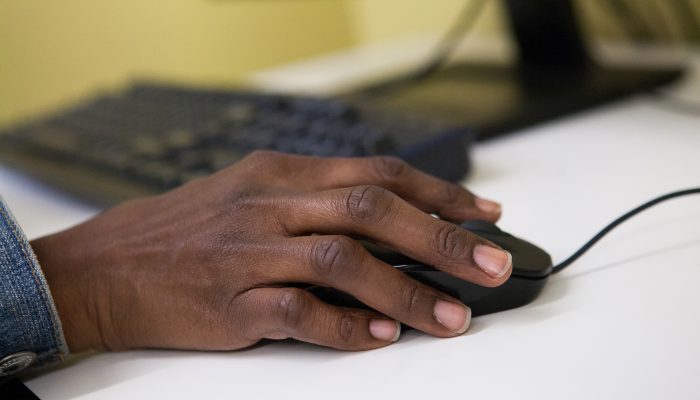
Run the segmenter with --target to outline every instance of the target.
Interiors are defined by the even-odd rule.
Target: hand
[[[456,299],[413,280],[372,256],[351,237],[369,239],[465,280],[491,287],[504,283],[511,273],[509,254],[452,223],[471,219],[498,220],[501,207],[496,203],[476,197],[463,188],[419,172],[398,159],[382,157],[361,159],[339,158],[322,159],[258,151],[234,165],[211,176],[198,179],[165,194],[123,203],[74,228],[31,242],[49,283],[71,351],[158,348],[229,350],[247,347],[261,340],[291,338],[340,349],[357,350],[382,347],[398,339],[401,322],[434,336],[451,337],[466,331],[471,312]],[[342,308],[328,305],[294,284],[300,282],[333,287],[351,294],[373,310]],[[427,213],[436,213],[445,220],[435,219]]]

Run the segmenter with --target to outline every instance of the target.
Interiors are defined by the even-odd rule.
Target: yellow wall
[[[452,25],[467,2],[463,0],[354,0],[352,4],[352,9],[356,40],[363,42],[384,39],[421,31],[428,32],[443,31]],[[486,35],[500,35],[503,29],[501,15],[500,1],[489,0],[484,8],[478,19],[473,31]]]
[[[238,1],[200,0],[0,0],[0,123],[5,123],[61,105],[100,87],[110,87],[127,81],[134,75],[141,75],[209,82],[229,82],[252,70],[349,46],[354,42],[345,0],[242,0]]]
[[[110,87],[127,82],[136,75],[210,83],[232,83],[253,70],[315,55],[370,41],[380,40],[419,31],[442,31],[453,22],[466,0],[135,0],[0,0],[0,126],[69,102],[98,88]],[[503,35],[504,28],[499,1],[490,0],[474,29],[476,35]],[[582,1],[589,20],[597,31],[620,33],[618,21],[594,2]],[[700,0],[693,0],[694,5],[700,12]]]
[[[453,23],[455,18],[468,1],[464,0],[356,0],[351,3],[356,39],[360,41],[381,39],[417,31],[433,31],[445,29]],[[656,35],[661,40],[680,42],[689,40],[687,31],[683,32],[684,26],[674,12],[673,1],[629,1],[630,5],[643,17],[643,24],[647,25]],[[623,22],[604,1],[575,0],[574,5],[581,14],[584,28],[592,35],[603,38],[625,38],[626,34]],[[487,4],[473,29],[473,33],[483,36],[494,36],[503,35],[507,33],[501,0],[487,0]],[[695,14],[690,19],[700,20],[700,0],[687,0],[687,10]]]
[[[379,40],[412,32],[443,30],[451,23],[463,4],[463,0],[115,0],[0,0],[0,126],[74,101],[99,88],[111,88],[139,76],[213,83],[230,83],[256,69],[307,57],[369,41]],[[495,7],[489,6],[479,22],[478,29],[495,30]]]

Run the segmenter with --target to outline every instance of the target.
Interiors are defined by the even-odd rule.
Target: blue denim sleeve
[[[57,313],[46,281],[28,241],[0,197],[0,378],[16,374],[31,365],[36,366],[63,359],[68,354],[68,350]]]

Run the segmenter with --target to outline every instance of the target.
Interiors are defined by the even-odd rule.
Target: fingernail
[[[512,266],[512,257],[510,253],[506,251],[485,245],[477,245],[474,250],[473,257],[477,265],[485,272],[493,278],[499,278],[506,274]]]
[[[369,331],[373,337],[379,340],[391,342],[396,342],[400,336],[401,330],[400,325],[397,321],[385,320],[375,320],[370,320],[369,327]]]
[[[474,202],[477,208],[483,212],[490,214],[500,214],[502,209],[500,204],[496,202],[490,200],[479,198],[475,198]]]
[[[465,332],[469,325],[471,317],[471,310],[467,307],[463,305],[445,301],[437,300],[434,306],[434,316],[437,321],[454,333],[461,334]]]

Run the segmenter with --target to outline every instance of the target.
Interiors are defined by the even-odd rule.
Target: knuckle
[[[402,291],[402,295],[401,304],[403,311],[407,315],[411,315],[416,311],[417,307],[420,303],[420,288],[417,283],[413,282],[406,290]]]
[[[453,258],[462,257],[468,254],[470,246],[469,240],[467,238],[460,230],[458,226],[444,221],[434,237],[434,248],[437,253],[446,258]]]
[[[338,323],[338,339],[342,342],[347,343],[351,341],[355,335],[355,320],[352,315],[348,312],[344,312],[344,314],[339,318]]]
[[[409,167],[407,163],[399,158],[391,156],[377,156],[370,159],[371,164],[376,174],[382,179],[391,181],[399,178],[403,176]]]
[[[457,184],[453,183],[446,183],[443,187],[443,202],[448,204],[452,204],[456,203],[460,200],[462,193],[463,188]]]
[[[345,199],[345,204],[346,212],[352,219],[363,222],[374,221],[383,219],[389,212],[392,206],[393,200],[393,194],[386,189],[376,186],[367,185],[365,186],[357,186],[350,189],[347,193]]]
[[[305,156],[268,150],[256,150],[244,158],[245,170],[248,177],[257,182],[261,182],[278,183],[284,179],[288,179],[296,175],[308,173],[308,165],[313,164],[314,161],[319,159],[315,157]]]
[[[242,215],[251,215],[262,212],[267,213],[274,213],[274,198],[268,194],[265,187],[253,185],[242,185],[242,186],[229,191],[216,200],[218,209],[216,215],[224,221],[230,221],[231,219],[242,220]],[[237,226],[228,225],[229,230],[235,231]]]
[[[240,323],[251,317],[252,304],[244,298],[246,296],[231,296],[230,289],[221,291],[218,302],[221,307],[208,307],[204,312],[208,315],[208,319],[212,327],[216,326],[219,330],[221,326],[231,327],[229,326],[240,326],[241,328],[234,332],[227,329],[224,335],[234,339],[240,339],[245,342],[250,343],[254,343],[261,339],[262,335],[255,324],[245,323]],[[218,310],[216,313],[210,310]]]
[[[345,271],[351,270],[353,262],[357,257],[356,243],[349,238],[341,236],[322,238],[314,246],[312,252],[312,266],[320,276],[328,278],[337,278],[345,275]]]
[[[247,168],[246,169],[248,174],[256,177],[258,181],[263,180],[268,180],[273,179],[278,174],[289,171],[287,166],[291,155],[275,151],[265,150],[255,150],[247,156],[243,160]]]
[[[231,189],[226,195],[222,197],[224,204],[236,207],[242,205],[251,205],[258,201],[263,195],[264,191],[263,187],[245,184]]]
[[[273,162],[281,157],[282,153],[274,151],[266,150],[255,150],[245,157],[245,161],[254,164],[265,164]]]
[[[289,330],[294,331],[300,326],[311,305],[309,298],[301,290],[295,289],[286,289],[280,296],[277,303],[277,311],[284,327]]]

